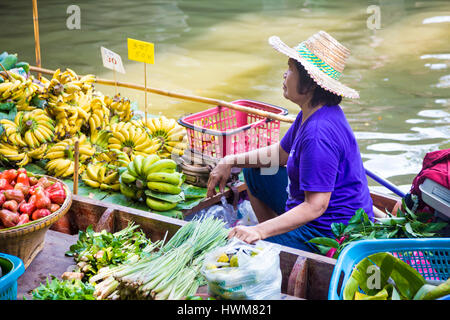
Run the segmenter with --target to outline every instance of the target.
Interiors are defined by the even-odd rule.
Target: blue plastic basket
[[[17,300],[17,281],[20,276],[24,273],[25,269],[23,262],[20,258],[8,254],[0,253],[0,265],[2,269],[2,273],[3,275],[0,279],[0,300]]]
[[[362,240],[353,242],[346,246],[339,256],[333,271],[330,283],[328,295],[328,300],[342,300],[343,290],[356,264],[368,256],[378,252],[388,252],[410,265],[416,270],[428,281],[445,281],[449,278],[450,272],[450,238],[422,238],[420,239],[390,239]]]

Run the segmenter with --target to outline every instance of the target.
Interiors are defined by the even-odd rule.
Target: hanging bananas
[[[75,165],[74,160],[74,148],[75,142],[78,138],[79,143],[79,153],[80,173],[84,171],[85,167],[84,165],[89,159],[93,157],[95,153],[95,149],[87,139],[85,135],[81,135],[79,138],[76,137],[63,140],[49,148],[45,156],[46,159],[50,160],[45,167],[48,173],[56,177],[66,177],[73,174]]]
[[[133,160],[135,156],[139,155],[146,156],[155,153],[160,148],[160,144],[158,140],[152,139],[147,135],[142,127],[137,127],[130,122],[118,122],[120,123],[111,124],[110,127],[111,135],[108,141],[109,142],[108,149],[121,151],[128,155],[129,159]]]
[[[144,127],[151,137],[160,141],[160,147],[158,151],[158,155],[163,158],[168,158],[172,155],[179,156],[183,155],[184,151],[187,147],[187,137],[185,128],[179,125],[175,119],[169,119],[164,116],[157,118],[147,118],[147,122],[145,119],[133,120],[133,121],[137,126]]]
[[[86,185],[96,188],[100,188],[101,190],[110,191],[108,190],[118,191],[120,190],[119,175],[118,171],[116,166],[115,166],[100,162],[96,162],[87,165],[85,170],[82,175],[81,178]]]

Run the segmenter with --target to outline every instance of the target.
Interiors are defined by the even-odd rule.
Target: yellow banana
[[[119,175],[117,171],[115,171],[111,173],[104,178],[103,183],[108,184],[108,185],[113,183],[114,182],[118,180]]]

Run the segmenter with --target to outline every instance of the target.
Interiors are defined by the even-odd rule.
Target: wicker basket
[[[0,252],[19,257],[24,263],[26,269],[36,256],[42,249],[44,245],[45,234],[52,224],[67,213],[70,208],[72,201],[72,192],[66,184],[60,180],[50,176],[42,175],[52,182],[56,182],[58,181],[62,183],[66,192],[66,198],[60,209],[53,213],[45,217],[35,221],[30,222],[21,226],[4,229],[0,230]]]

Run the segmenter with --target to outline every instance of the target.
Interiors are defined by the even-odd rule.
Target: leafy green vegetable
[[[115,233],[110,233],[105,230],[98,233],[94,232],[92,225],[88,226],[85,232],[80,230],[77,242],[66,252],[66,256],[73,256],[80,270],[87,278],[97,273],[100,268],[107,266],[112,266],[120,264],[128,260],[131,254],[139,254],[143,248],[150,242],[142,231],[135,231],[139,227],[131,222],[126,228]]]
[[[395,216],[388,212],[386,218],[376,218],[375,221],[371,221],[366,212],[362,209],[358,209],[346,225],[342,223],[332,223],[331,229],[336,239],[325,237],[317,237],[307,241],[316,245],[321,254],[328,255],[333,258],[337,258],[347,244],[353,241],[369,239],[415,238],[434,237],[438,235],[439,231],[448,225],[444,222],[431,222],[433,216],[424,212],[414,212],[407,207],[403,198],[403,212],[400,208]],[[329,251],[334,248],[336,251]]]
[[[85,283],[80,280],[76,279],[68,280],[60,280],[52,275],[52,279],[51,281],[47,278],[45,283],[41,283],[37,288],[32,291],[32,299],[35,300],[95,300],[95,297],[93,296],[94,290],[94,286],[88,283]]]

